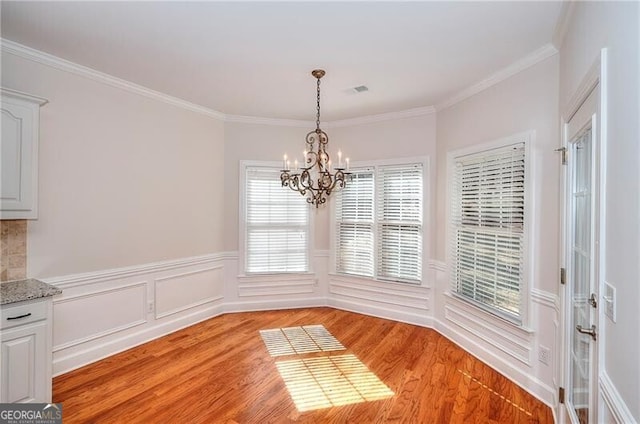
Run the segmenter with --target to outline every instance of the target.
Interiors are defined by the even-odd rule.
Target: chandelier
[[[349,157],[343,163],[342,152],[338,150],[338,163],[333,169],[334,173],[332,173],[332,164],[329,154],[327,153],[328,137],[326,133],[320,129],[320,80],[325,74],[325,70],[317,69],[311,73],[317,80],[317,98],[316,129],[306,134],[306,147],[303,153],[302,165],[298,168],[298,160],[294,159],[294,169],[290,169],[290,162],[285,154],[280,178],[283,187],[288,187],[306,197],[307,202],[317,207],[326,202],[326,198],[337,188],[344,188],[346,183],[346,177],[350,175],[349,170]]]

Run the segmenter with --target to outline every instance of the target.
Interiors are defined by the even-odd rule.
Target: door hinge
[[[565,147],[561,147],[563,148],[555,149],[556,152],[561,152],[561,161],[562,165],[566,165],[567,163],[567,148]]]
[[[565,402],[565,390],[563,387],[559,387],[558,391],[559,399],[559,403],[564,404]]]
[[[563,285],[567,284],[566,283],[566,268],[562,267],[564,268],[560,268],[560,283]]]

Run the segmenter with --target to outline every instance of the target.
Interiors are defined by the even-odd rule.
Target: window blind
[[[523,273],[525,186],[525,143],[518,143],[507,147],[455,158],[452,198],[452,218],[451,244],[453,251],[452,291],[465,298],[479,304],[497,314],[521,323],[521,312]]]
[[[408,165],[380,166],[378,174],[377,204],[378,208],[378,249],[377,274],[379,278],[385,279],[421,281],[422,235],[422,221],[423,177],[421,164],[410,164]]]
[[[421,281],[422,261],[423,172],[423,164],[379,165],[353,171],[353,180],[338,194],[335,208],[336,238],[336,272],[393,281],[416,282]]]
[[[245,269],[247,273],[292,272],[308,272],[309,218],[309,206],[299,194],[281,186],[279,178],[280,171],[276,169],[260,167],[246,167],[246,260]]]
[[[374,175],[372,169],[352,170],[352,178],[337,196],[336,213],[336,272],[366,276],[374,276]]]

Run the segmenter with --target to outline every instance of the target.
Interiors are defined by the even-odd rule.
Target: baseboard
[[[171,333],[203,321],[216,317],[224,312],[222,304],[217,304],[206,307],[186,315],[182,315],[178,317],[141,330],[88,348],[53,360],[53,375],[57,376],[132,348],[150,341],[167,335]]]
[[[548,406],[553,410],[556,407],[557,399],[555,390],[551,387],[538,379],[513,366],[510,362],[506,361],[468,337],[461,333],[449,327],[446,323],[439,320],[435,320],[435,329],[441,334],[484,363],[501,373],[510,380]]]
[[[606,372],[603,372],[599,379],[599,386],[604,402],[609,409],[612,415],[616,420],[616,422],[620,424],[637,423],[637,421],[632,414],[630,410],[620,395],[615,386]]]

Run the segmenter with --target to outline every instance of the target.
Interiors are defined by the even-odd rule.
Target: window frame
[[[351,167],[351,171],[355,174],[361,173],[364,174],[371,174],[372,184],[371,200],[372,204],[371,211],[372,218],[370,223],[365,223],[359,225],[362,227],[367,227],[371,234],[371,241],[374,246],[377,244],[376,231],[377,222],[375,218],[376,214],[376,194],[375,171],[373,167],[368,166],[364,167]],[[336,218],[338,203],[338,197],[341,194],[336,194],[330,211],[331,215],[331,236],[332,247],[331,252],[334,252],[331,256],[333,261],[332,269],[338,273],[338,260],[337,256],[338,248],[338,232],[340,225],[344,220],[339,223]],[[355,273],[340,272],[339,275],[346,275],[372,279],[376,274],[376,254],[375,249],[372,249],[371,265],[372,267],[372,275],[368,275]],[[358,227],[358,223],[352,223],[346,222],[347,225],[351,224],[354,228]]]
[[[431,240],[431,185],[430,156],[418,156],[381,160],[351,162],[351,168],[353,170],[373,168],[374,180],[373,207],[374,211],[373,232],[373,276],[340,272],[337,268],[337,233],[338,225],[336,219],[337,202],[334,198],[331,202],[330,219],[330,264],[331,274],[345,278],[360,279],[392,284],[396,283],[405,286],[428,287],[428,275]],[[422,214],[421,233],[422,237],[421,276],[419,281],[413,280],[382,277],[378,277],[378,244],[380,223],[383,221],[378,218],[380,208],[377,201],[377,187],[379,183],[378,168],[386,166],[398,166],[420,164],[422,168]]]
[[[267,161],[241,160],[239,163],[239,214],[238,212],[239,220],[238,224],[239,236],[238,263],[239,271],[239,276],[259,276],[280,275],[284,276],[307,275],[313,274],[314,224],[314,214],[303,196],[298,194],[301,202],[304,202],[307,207],[308,216],[307,225],[307,247],[306,251],[307,259],[307,271],[280,271],[258,272],[247,272],[247,265],[248,254],[247,249],[247,197],[247,170],[250,168],[266,168],[275,170],[279,172],[282,167],[282,163],[277,161]],[[287,187],[282,187],[282,190],[292,190]]]
[[[530,321],[531,282],[535,281],[533,273],[533,259],[532,255],[534,251],[532,244],[531,223],[535,221],[535,211],[533,207],[535,175],[531,151],[531,147],[535,140],[535,131],[527,131],[502,138],[447,152],[446,208],[445,250],[448,273],[446,294],[453,297],[468,306],[485,312],[491,316],[519,328],[527,329]],[[453,274],[455,271],[454,238],[453,207],[455,190],[453,186],[456,178],[455,163],[456,159],[466,156],[487,153],[493,150],[503,149],[521,142],[524,146],[524,214],[522,238],[522,262],[519,317],[515,317],[458,293],[454,290]]]

